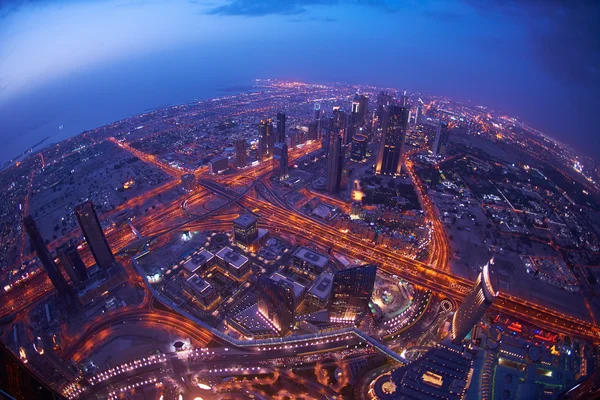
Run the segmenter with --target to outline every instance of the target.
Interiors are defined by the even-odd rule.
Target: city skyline
[[[35,2],[3,2],[0,14],[5,22],[0,34],[9,39],[0,43],[0,117],[4,122],[1,160],[6,161],[48,137],[44,143],[55,142],[89,129],[154,108],[213,96],[220,90],[244,86],[254,78],[283,78],[319,82],[346,81],[424,92],[467,100],[519,117],[530,125],[571,144],[593,158],[598,149],[586,139],[596,127],[591,116],[599,103],[595,94],[599,84],[596,46],[598,6],[588,2],[529,2],[518,7],[510,2],[486,2],[485,6],[458,0],[450,3],[436,2],[406,6],[394,2],[352,3],[341,1],[330,4],[271,1],[258,6],[240,1],[211,4],[200,2],[167,5],[157,1],[123,6],[117,1],[101,4],[91,1],[80,4],[59,1]],[[319,37],[327,34],[338,35],[336,27],[346,24],[370,33],[375,40],[354,44],[378,53],[383,57],[377,70],[371,64],[351,63],[345,72],[338,71]],[[239,43],[249,49],[241,53],[250,60],[265,56],[266,46],[285,46],[290,39],[306,57],[289,62],[287,54],[271,65],[249,61],[244,71],[230,67],[232,58],[217,50],[226,46],[235,54]],[[387,53],[380,48],[389,34],[407,37]],[[136,22],[142,16],[167,35],[159,38],[144,25]],[[314,33],[289,37],[299,23],[310,25]],[[277,39],[254,28],[266,22],[278,32]],[[110,35],[101,27],[100,15],[116,27]],[[565,110],[549,122],[545,110],[557,108]],[[413,62],[400,64],[394,54],[409,54]],[[236,21],[236,30],[229,33],[220,31],[230,21]],[[152,71],[138,69],[138,59],[153,67]],[[403,27],[391,32],[390,24],[399,18]],[[64,33],[59,22],[66,19],[72,22]],[[117,41],[118,35],[128,35],[130,42]],[[309,62],[320,53],[319,66]],[[373,28],[372,22],[382,18],[385,22]],[[33,26],[26,36],[20,26]],[[165,49],[166,43],[180,43],[175,48]],[[190,76],[192,70],[201,70],[202,74]],[[169,57],[161,57],[161,51],[169,51]],[[116,86],[123,88],[117,97]],[[17,66],[27,60],[26,68]],[[119,97],[118,103],[107,101]],[[203,54],[201,59],[190,54]]]
[[[407,2],[392,0],[143,0],[11,0],[0,3],[0,306],[0,398],[18,399],[253,400],[257,399],[372,400],[426,399],[469,400],[501,399],[584,400],[600,397],[600,143],[595,138],[600,78],[600,3],[586,1],[442,0]]]

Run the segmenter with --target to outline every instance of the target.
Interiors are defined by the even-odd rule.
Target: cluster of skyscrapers
[[[328,304],[323,304],[327,308],[330,322],[353,324],[358,325],[369,311],[368,305],[372,295],[376,276],[376,265],[363,265],[336,272],[333,276]],[[258,311],[282,337],[293,331],[296,322],[296,311],[302,301],[295,295],[293,285],[284,280],[277,280],[264,276],[260,276],[257,286],[258,300]],[[317,279],[316,284],[320,283]]]
[[[75,207],[75,214],[85,239],[97,265],[102,269],[107,269],[115,264],[115,259],[104,234],[96,212],[91,201],[87,201]],[[71,301],[77,301],[73,288],[69,285],[48,249],[32,216],[28,215],[24,219],[24,227],[30,239],[31,244],[50,280],[60,295]],[[56,250],[58,258],[74,286],[80,285],[88,279],[88,271],[76,247],[69,244],[64,244]]]

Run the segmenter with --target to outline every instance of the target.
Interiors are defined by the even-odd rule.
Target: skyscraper
[[[423,102],[420,97],[417,102],[416,112],[415,117],[415,125],[417,126],[421,124],[421,120],[423,115]]]
[[[49,278],[59,294],[64,295],[69,292],[69,285],[51,256],[46,246],[34,220],[30,215],[29,215],[24,218],[24,226],[33,247],[41,263]]]
[[[75,207],[75,213],[78,221],[88,245],[97,264],[101,268],[106,269],[111,267],[115,263],[115,259],[104,234],[99,220],[97,214],[91,201],[89,200]]]
[[[321,114],[320,103],[315,103],[314,108],[314,119],[317,124],[317,140],[320,139],[322,126],[321,128]]]
[[[368,311],[368,304],[372,294],[376,276],[376,265],[365,265],[336,272],[334,276],[332,290],[332,300],[329,307],[329,316],[331,322],[342,322],[359,324],[363,317]]]
[[[288,160],[288,148],[286,143],[282,142],[275,145],[274,154],[274,165],[273,167],[276,172],[282,179],[288,176],[289,161]]]
[[[351,155],[350,157],[352,161],[361,162],[365,159],[366,155],[367,145],[367,136],[360,134],[354,136],[351,149]]]
[[[259,147],[258,156],[261,161],[272,157],[275,141],[275,137],[273,133],[273,125],[271,119],[265,119],[260,121],[259,128]]]
[[[461,343],[477,323],[478,323],[499,293],[493,288],[497,286],[495,272],[491,269],[494,261],[493,258],[486,264],[485,264],[473,287],[466,297],[464,301],[458,308],[453,316],[452,325],[452,338],[455,343]]]
[[[332,194],[339,193],[340,190],[342,173],[344,158],[344,153],[342,147],[342,139],[340,135],[335,135],[329,153],[328,158],[326,186],[326,190]]]
[[[376,169],[376,174],[390,175],[394,176],[399,175],[401,171],[403,147],[408,124],[409,111],[408,108],[394,104],[386,107],[384,114],[383,130],[380,148],[377,160]]]
[[[385,117],[386,108],[392,103],[392,96],[388,92],[382,91],[377,95],[377,116],[379,128],[382,128]]]
[[[346,137],[346,116],[345,112],[338,107],[334,107],[332,116],[329,120],[329,126],[328,124],[327,134],[323,139],[323,146],[322,146],[325,150],[326,154],[329,154],[330,149],[334,142],[336,137],[339,136],[344,140]]]
[[[84,263],[75,246],[65,244],[57,249],[57,253],[59,260],[74,284],[78,285],[83,282],[88,278],[88,272]]]
[[[295,322],[295,318],[296,302],[293,289],[284,283],[273,280],[264,275],[258,278],[257,286],[258,298],[258,311],[278,332],[283,337],[293,329]]]
[[[443,121],[438,121],[436,129],[436,133],[434,139],[432,143],[431,150],[434,155],[444,155],[449,135],[449,131],[447,123]]]
[[[236,151],[236,156],[235,161],[236,167],[241,168],[245,167],[247,164],[247,147],[245,137],[241,136],[236,138],[234,143]]]
[[[400,97],[400,102],[399,102],[402,107],[407,107],[408,103],[408,97],[406,91],[407,90],[405,90]]]
[[[368,112],[368,107],[369,97],[365,95],[360,95],[359,98],[359,103],[358,112],[360,124],[363,125],[367,122]]]
[[[285,142],[286,138],[286,114],[279,112],[281,113],[277,113],[277,134],[276,141],[277,143],[281,143]]]

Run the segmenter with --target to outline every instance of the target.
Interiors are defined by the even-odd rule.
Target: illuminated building
[[[367,137],[361,134],[357,134],[353,139],[352,143],[350,159],[356,162],[360,162],[364,161],[366,157],[367,145]]]
[[[84,263],[75,246],[65,244],[57,249],[57,253],[59,260],[74,284],[78,285],[88,278],[88,272]]]
[[[243,214],[233,221],[234,235],[235,241],[240,243],[246,246],[250,246],[258,237],[258,229],[257,218],[250,214]]]
[[[326,190],[330,193],[339,193],[341,185],[342,172],[344,159],[344,154],[341,141],[341,136],[337,135],[334,139],[328,156],[326,187]]]
[[[192,174],[186,174],[181,177],[181,184],[183,189],[188,192],[191,192],[196,189],[196,180],[194,175]]]
[[[397,176],[401,171],[403,147],[407,129],[409,113],[408,108],[395,104],[387,107],[384,113],[383,128],[381,143],[376,166],[376,173],[379,174]]]
[[[215,254],[216,258],[216,263],[222,268],[228,271],[236,277],[239,278],[244,276],[250,269],[250,264],[248,258],[234,251],[230,247],[225,247]]]
[[[285,142],[286,138],[286,114],[282,113],[277,113],[277,134],[276,141],[277,143],[281,143]]]
[[[314,119],[316,123],[317,127],[317,140],[320,139],[321,131],[322,127],[321,126],[321,114],[320,103],[315,103],[314,108]]]
[[[210,173],[214,175],[222,173],[226,171],[229,167],[229,161],[227,157],[219,157],[212,159],[209,163],[209,167]]]
[[[323,144],[322,146],[325,151],[328,156],[330,151],[330,150],[338,136],[341,138],[345,138],[346,132],[346,115],[343,110],[338,107],[334,107],[332,116],[329,120],[329,126],[328,124],[327,134],[323,138]]]
[[[369,97],[365,95],[359,95],[358,102],[359,100],[358,112],[359,122],[362,126],[366,123],[368,114],[368,107]]]
[[[296,303],[293,288],[284,283],[273,280],[263,275],[258,280],[257,286],[258,298],[258,311],[278,332],[283,337],[293,329],[295,322],[295,317]]]
[[[329,257],[325,255],[303,246],[299,246],[293,253],[293,265],[298,271],[307,275],[314,279],[315,278],[322,273],[329,261]]]
[[[404,91],[400,97],[400,99],[399,103],[401,107],[407,107],[408,101],[408,97],[406,93],[406,91]]]
[[[216,302],[219,298],[218,293],[210,283],[206,281],[196,274],[192,274],[186,281],[186,286],[184,289],[185,293],[192,299],[198,303],[203,309],[207,309],[216,304]]]
[[[260,121],[259,128],[259,138],[258,155],[258,159],[261,161],[272,157],[275,141],[275,137],[273,131],[273,125],[271,119],[265,119]]]
[[[274,160],[273,168],[277,175],[282,179],[288,176],[289,161],[288,160],[288,148],[286,143],[276,143],[274,150],[274,156],[273,160]]]
[[[493,258],[486,264],[485,264],[474,285],[462,304],[458,308],[453,316],[452,325],[452,338],[455,343],[461,343],[477,323],[478,323],[499,293],[494,289],[496,277],[494,271],[490,269],[493,264]]]
[[[415,121],[414,121],[416,126],[420,125],[423,114],[423,102],[419,97],[417,104],[415,117]]]
[[[33,218],[29,215],[24,218],[24,227],[30,239],[32,246],[49,278],[59,294],[63,295],[69,293],[69,284],[61,273],[59,269],[47,248]]]
[[[272,280],[285,285],[292,289],[294,295],[294,299],[296,308],[300,307],[305,298],[306,294],[306,287],[300,283],[291,278],[284,275],[276,271],[270,278]]]
[[[75,207],[75,213],[80,226],[89,248],[98,266],[103,269],[108,269],[115,263],[115,259],[104,234],[99,220],[97,214],[91,201],[87,201]]]
[[[359,324],[363,317],[368,311],[368,304],[372,294],[376,276],[377,269],[375,265],[365,265],[336,272],[333,279],[332,290],[332,298],[329,307],[329,316],[331,322],[335,322],[354,323]]]
[[[316,121],[312,121],[314,122],[309,123],[308,127],[307,138],[309,140],[314,141],[318,140],[318,122]]]
[[[245,167],[247,164],[247,147],[245,138],[242,135],[235,140],[234,144],[236,152],[235,161],[236,167],[241,168]]]
[[[436,131],[434,139],[432,143],[431,150],[434,155],[443,155],[445,152],[449,135],[449,131],[447,123],[443,121],[438,121],[438,126],[436,127]]]
[[[333,275],[327,272],[323,272],[315,281],[311,288],[309,290],[307,294],[307,301],[311,304],[316,307],[322,308],[326,306],[330,299],[331,295],[331,291],[333,280]]]
[[[380,129],[383,125],[383,120],[384,122],[386,108],[392,103],[392,96],[387,92],[381,91],[377,97],[377,116]]]

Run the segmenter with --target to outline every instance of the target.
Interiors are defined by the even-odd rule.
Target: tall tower
[[[326,190],[332,194],[339,193],[340,190],[342,173],[344,158],[344,153],[342,147],[342,139],[339,134],[334,136],[328,157],[327,175],[326,184]]]
[[[87,201],[75,207],[75,213],[78,221],[88,245],[97,264],[101,268],[106,269],[111,267],[115,263],[115,259],[104,234],[99,220],[97,214],[91,201]]]
[[[385,117],[387,107],[391,104],[392,100],[391,94],[390,96],[388,92],[382,91],[377,95],[377,116],[379,128],[382,128]]]
[[[65,244],[57,249],[57,253],[59,260],[74,284],[78,285],[88,278],[88,272],[84,263],[75,246]]]
[[[421,120],[423,115],[423,102],[420,97],[417,102],[416,112],[415,119],[415,125],[418,126],[421,124]]]
[[[277,143],[281,143],[285,142],[286,138],[286,114],[279,112],[281,113],[277,113],[277,134],[276,141]]]
[[[288,160],[288,148],[286,142],[275,144],[274,155],[274,169],[281,179],[282,179],[288,176],[289,161]]]
[[[320,103],[315,103],[314,106],[314,119],[317,124],[317,140],[320,139],[321,135],[321,128],[322,130],[321,123],[321,108]]]
[[[293,329],[295,322],[295,318],[296,302],[293,290],[291,287],[262,275],[258,280],[257,286],[258,296],[258,310],[261,315],[270,322],[281,335],[284,336]]]
[[[272,157],[275,141],[275,137],[273,133],[273,125],[271,119],[265,119],[260,121],[259,128],[259,157],[261,161]]]
[[[247,164],[247,147],[245,137],[241,136],[236,138],[234,143],[236,151],[236,157],[235,159],[236,167],[241,168],[245,167]]]
[[[368,311],[368,304],[372,295],[377,269],[375,265],[365,265],[336,272],[334,276],[332,287],[332,300],[329,307],[329,316],[331,322],[335,322],[354,323],[358,325],[364,316]]]
[[[400,105],[403,107],[407,107],[408,101],[408,97],[406,91],[406,89],[402,94],[400,98]]]
[[[33,247],[39,259],[49,278],[60,295],[66,295],[69,291],[69,285],[51,256],[46,246],[34,220],[29,214],[24,219],[24,227],[31,241]]]
[[[359,98],[359,103],[358,112],[360,124],[363,125],[367,122],[369,97],[365,95],[360,95]]]
[[[377,160],[376,169],[376,174],[390,175],[395,176],[399,175],[401,171],[403,147],[408,125],[409,109],[396,104],[387,107],[384,113],[383,130],[380,148]]]
[[[494,288],[497,284],[497,280],[494,269],[492,271],[493,258],[486,264],[485,264],[474,285],[462,304],[458,308],[453,316],[452,325],[452,338],[455,343],[461,343],[472,329],[480,320],[499,294]]]
[[[337,106],[333,108],[333,115],[329,120],[329,124],[327,134],[323,139],[323,147],[325,150],[326,154],[329,154],[331,146],[332,147],[336,137],[340,136],[344,141],[346,137],[346,113]]]

